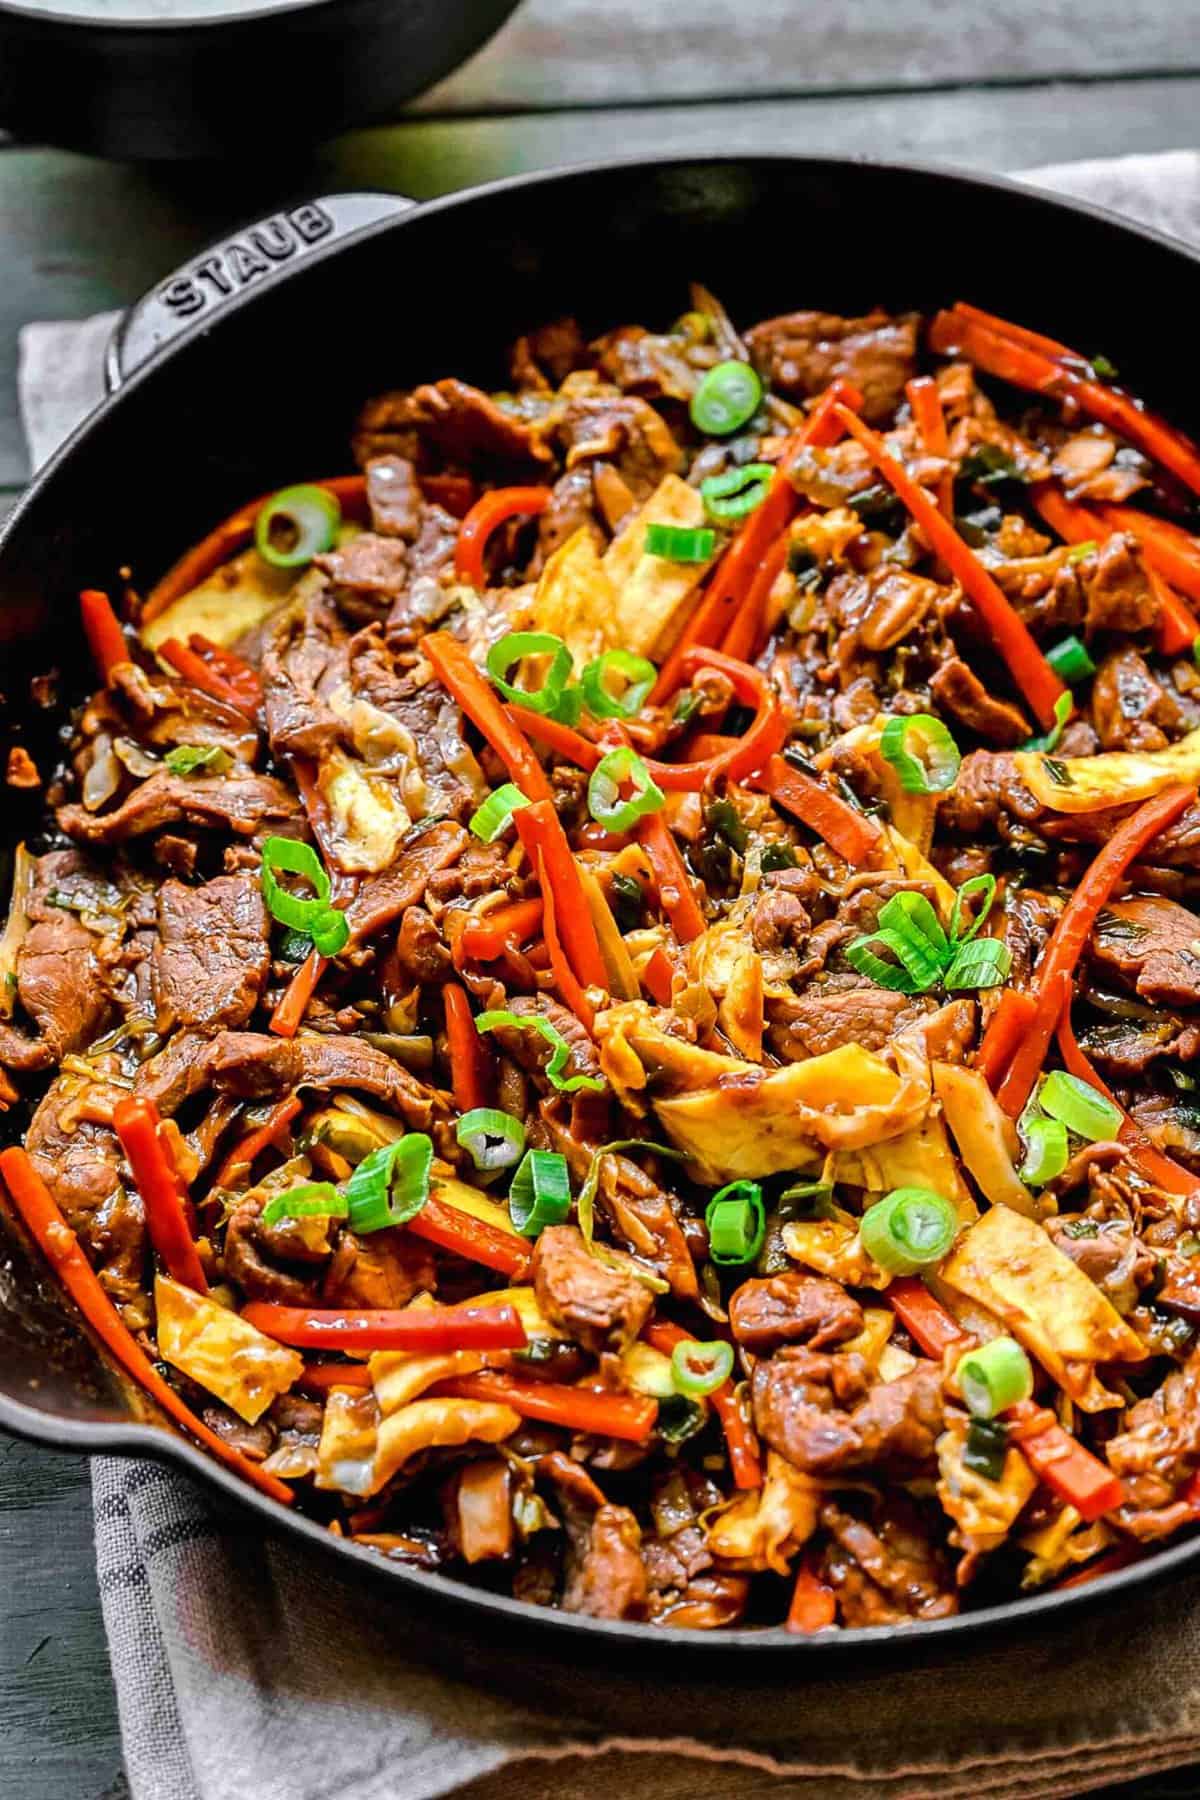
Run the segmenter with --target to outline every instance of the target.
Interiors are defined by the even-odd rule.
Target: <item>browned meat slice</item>
[[[259,881],[248,873],[219,877],[198,888],[172,880],[165,882],[158,892],[159,941],[154,952],[153,977],[158,1029],[165,1034],[176,1027],[237,1028],[250,1020],[269,972],[268,919]]]
[[[401,1228],[386,1228],[361,1239],[349,1230],[343,1230],[322,1288],[322,1300],[325,1305],[353,1308],[399,1308],[405,1306],[420,1292],[435,1293],[438,1281],[431,1247]]]
[[[323,592],[284,609],[267,626],[261,666],[265,717],[272,748],[277,755],[292,754],[314,757],[345,736],[345,723],[331,710],[330,697],[348,685],[347,633],[330,598]]]
[[[687,1238],[667,1192],[633,1160],[615,1153],[602,1160],[597,1199],[618,1240],[652,1266],[670,1285],[673,1293],[680,1299],[696,1299],[698,1292],[698,1281]]]
[[[93,814],[80,805],[67,805],[57,810],[59,829],[79,842],[98,845],[116,845],[179,822],[249,837],[266,828],[277,830],[294,819],[300,810],[297,798],[282,782],[270,776],[235,772],[222,777],[178,777],[165,772],[148,777],[111,811]]]
[[[563,1610],[603,1618],[621,1619],[641,1616],[647,1597],[647,1576],[640,1552],[641,1530],[633,1513],[627,1507],[606,1503],[590,1514],[573,1507],[565,1509],[570,1544],[566,1582],[562,1602]]]
[[[110,693],[133,736],[155,749],[164,750],[174,745],[222,747],[237,761],[250,765],[255,761],[259,743],[258,734],[245,715],[184,681],[144,670],[139,664],[125,663],[114,671]]]
[[[864,576],[848,572],[833,578],[825,598],[846,631],[854,631],[856,643],[874,654],[893,647],[914,632],[945,592],[936,582],[899,568],[882,565]]]
[[[336,590],[351,590],[355,596],[368,598],[378,603],[389,602],[406,587],[409,569],[409,548],[401,538],[364,531],[348,539],[344,544],[316,558],[316,563],[330,578]]]
[[[1130,1081],[1142,1075],[1156,1061],[1169,1055],[1188,1060],[1200,1050],[1200,1034],[1193,1028],[1184,1029],[1178,1016],[1165,1015],[1156,1019],[1120,1018],[1088,1023],[1078,1036],[1081,1047],[1102,1073],[1111,1079]]]
[[[588,362],[587,347],[578,323],[573,317],[563,316],[542,325],[517,340],[510,354],[510,364],[514,386],[541,390],[560,385],[570,373],[585,367]]]
[[[1134,1233],[1127,1220],[1098,1220],[1063,1216],[1047,1219],[1046,1229],[1055,1243],[1106,1295],[1121,1313],[1128,1313],[1136,1303],[1140,1290],[1156,1277],[1159,1258]]]
[[[44,908],[44,916],[31,926],[17,955],[17,998],[37,1029],[37,1040],[31,1040],[13,1026],[0,1025],[0,1063],[19,1071],[38,1070],[60,1061],[64,1055],[79,1052],[101,1033],[112,1014],[112,1002],[104,980],[105,940],[98,938],[69,911]]]
[[[837,377],[847,378],[859,388],[864,398],[863,414],[870,422],[887,419],[901,403],[906,382],[916,374],[918,318],[915,314],[893,317],[880,309],[853,319],[814,311],[802,311],[764,321],[745,334],[756,366],[772,388],[797,401],[820,393]]]
[[[543,562],[580,529],[587,529],[599,551],[607,541],[597,521],[592,466],[583,465],[567,472],[554,485],[549,503],[538,520],[538,549]]]
[[[1132,538],[1118,533],[1108,538],[1084,558],[1066,565],[1057,578],[1060,582],[1075,578],[1082,588],[1084,599],[1084,622],[1090,630],[1124,631],[1131,632],[1150,630],[1156,623],[1160,607],[1158,597],[1147,576],[1138,546]]]
[[[460,464],[483,462],[525,467],[550,461],[550,453],[528,421],[504,410],[481,391],[452,377],[405,392],[392,392],[370,399],[359,416],[353,450],[361,465],[380,455],[398,454],[422,466],[427,459],[421,455],[426,445],[441,458]]]
[[[354,1089],[374,1096],[404,1119],[412,1129],[421,1130],[429,1126],[434,1095],[387,1055],[361,1039],[308,1036],[285,1039],[249,1032],[224,1032],[214,1039],[206,1060],[212,1086],[248,1097],[260,1097],[292,1089],[302,1084],[319,1089]]]
[[[667,473],[679,473],[683,460],[678,444],[659,411],[634,395],[604,393],[571,397],[557,419],[556,433],[565,450],[568,471],[597,458],[613,463],[635,499],[639,504],[656,488]]]
[[[579,1073],[595,1077],[600,1075],[599,1057],[595,1044],[574,1014],[557,1002],[544,995],[535,998],[518,994],[509,1001],[508,1009],[520,1017],[544,1016],[566,1040],[572,1052],[568,1070],[571,1075]],[[540,1073],[552,1057],[553,1049],[540,1034],[531,1030],[502,1029],[493,1035],[505,1052],[527,1071]]]
[[[1091,940],[1091,954],[1101,964],[1133,982],[1137,992],[1151,1002],[1175,1006],[1200,1005],[1200,919],[1187,908],[1165,898],[1145,896],[1110,903],[1100,915]]]
[[[638,1335],[653,1305],[651,1290],[633,1274],[606,1266],[591,1254],[581,1232],[574,1225],[548,1226],[537,1239],[531,1266],[537,1300],[550,1321],[592,1352],[626,1348]]]
[[[451,959],[436,921],[421,905],[412,905],[403,914],[393,953],[397,973],[401,981],[411,985],[421,983],[436,984],[443,980],[451,969]]]
[[[993,403],[977,385],[973,368],[968,363],[953,363],[941,367],[936,378],[949,433],[950,456],[958,464],[984,446],[1002,451],[1010,460],[1025,481],[1044,480],[1049,476],[1049,462],[1040,450],[998,417]]]
[[[78,1234],[106,1292],[117,1302],[132,1302],[140,1292],[145,1254],[145,1231],[141,1199],[123,1184],[120,1171],[121,1151],[110,1127],[84,1115],[81,1104],[89,1091],[77,1076],[63,1075],[53,1082],[34,1112],[25,1140],[26,1150],[72,1229]],[[110,1090],[95,1090],[98,1099],[107,1092],[109,1104],[119,1096]]]
[[[841,1469],[885,1465],[913,1468],[929,1461],[944,1419],[940,1368],[924,1363],[899,1379],[869,1387],[868,1365],[854,1352],[834,1357],[791,1345],[756,1366],[752,1384],[755,1422],[764,1439],[793,1465],[809,1473],[822,1474]]]
[[[1143,657],[1133,648],[1128,646],[1110,653],[1100,665],[1093,683],[1090,708],[1092,720],[1103,750],[1152,751],[1164,749],[1170,740],[1187,728],[1177,696],[1153,676]]]
[[[463,736],[463,715],[424,663],[394,652],[375,624],[355,635],[350,648],[349,670],[353,695],[387,717],[367,724],[366,744],[377,774],[402,776],[401,796],[411,812],[441,816],[470,814],[487,789],[477,763]]]
[[[369,460],[366,465],[367,498],[374,532],[386,537],[398,538],[411,543],[415,541],[420,526],[422,496],[412,463],[402,456],[387,455]]]
[[[1027,826],[1034,826],[1042,817],[1043,809],[1033,795],[1020,783],[1010,753],[977,750],[964,757],[954,787],[940,798],[938,813],[938,826],[976,841],[998,830],[1005,836],[1005,826],[1014,819]]]
[[[421,901],[433,876],[453,866],[466,848],[469,840],[463,827],[449,820],[442,820],[431,826],[403,848],[391,868],[363,880],[347,910],[353,937],[360,942],[376,935]]]
[[[719,360],[719,353],[711,343],[699,344],[684,334],[655,335],[638,325],[629,325],[617,329],[596,340],[591,347],[596,356],[600,372],[624,391],[652,400],[666,398],[686,401],[690,398],[705,370]]]
[[[1031,736],[1031,726],[1017,706],[989,692],[981,680],[960,657],[954,656],[944,663],[930,679],[930,692],[939,707],[985,740],[1009,748],[1014,748]]]
[[[263,1226],[260,1216],[268,1197],[260,1191],[248,1194],[230,1213],[223,1253],[224,1273],[241,1287],[249,1299],[291,1305],[314,1304],[320,1291],[323,1268],[331,1256],[328,1249],[314,1250],[306,1240],[300,1221],[284,1219],[272,1226]]]
[[[1062,484],[1067,498],[1120,503],[1149,484],[1146,461],[1135,451],[1118,448],[1117,439],[1101,424],[1095,423],[1067,437],[1054,451],[1052,473]]]
[[[913,1509],[900,1498],[879,1509],[873,1524],[858,1518],[833,1501],[827,1501],[821,1510],[821,1523],[832,1539],[824,1554],[823,1574],[837,1594],[842,1621],[848,1627],[893,1624],[914,1618],[927,1619],[947,1616],[958,1611],[958,1601],[945,1560],[922,1528]]]
[[[1160,1538],[1186,1524],[1194,1516],[1182,1492],[1200,1465],[1200,1351],[1193,1351],[1184,1367],[1170,1374],[1154,1394],[1136,1403],[1128,1412],[1125,1430],[1111,1438],[1104,1451],[1110,1465],[1126,1486],[1127,1501],[1114,1515],[1121,1527],[1143,1542]]]
[[[744,1282],[730,1300],[730,1326],[738,1343],[755,1355],[766,1355],[784,1343],[806,1343],[816,1349],[848,1339],[862,1329],[863,1317],[859,1304],[838,1282],[796,1271],[788,1271],[765,1278]]]
[[[770,1042],[777,1054],[793,1062],[816,1056],[851,1042],[873,1051],[882,1049],[898,1031],[918,1020],[932,1005],[922,997],[906,996],[874,985],[839,989],[816,981],[801,995],[769,1002]]]

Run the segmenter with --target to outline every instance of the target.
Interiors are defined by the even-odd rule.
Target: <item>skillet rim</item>
[[[54,1450],[150,1456],[156,1462],[176,1465],[263,1518],[265,1524],[333,1555],[358,1575],[392,1579],[415,1600],[468,1617],[481,1612],[517,1631],[567,1644],[580,1638],[593,1649],[614,1642],[635,1657],[659,1647],[697,1659],[733,1654],[760,1662],[801,1659],[805,1671],[832,1657],[867,1657],[875,1670],[889,1651],[908,1650],[918,1655],[955,1642],[1019,1632],[1027,1621],[1080,1614],[1200,1564],[1200,1533],[1076,1588],[1052,1590],[942,1619],[802,1635],[778,1626],[701,1631],[570,1614],[499,1595],[445,1575],[396,1563],[348,1540],[336,1538],[322,1525],[267,1498],[166,1425],[83,1420],[34,1408],[0,1392],[0,1428]],[[154,351],[78,425],[34,476],[0,529],[0,581],[7,542],[98,422],[118,411],[168,360],[220,328],[223,321],[361,242],[400,229],[411,221],[500,194],[621,173],[791,167],[827,173],[831,181],[847,169],[867,168],[902,180],[913,175],[969,194],[980,191],[1011,196],[1029,207],[1091,219],[1127,238],[1166,251],[1200,270],[1200,250],[1174,236],[1077,197],[1061,195],[1015,177],[932,162],[770,151],[602,158],[547,170],[529,171],[437,196],[320,246],[261,285],[244,288]]]

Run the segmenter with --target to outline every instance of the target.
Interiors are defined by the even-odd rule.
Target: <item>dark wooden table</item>
[[[0,507],[18,494],[30,472],[15,405],[17,330],[30,319],[77,317],[128,302],[211,236],[286,199],[370,186],[424,197],[520,170],[617,154],[719,149],[823,151],[931,159],[996,169],[1196,144],[1200,137],[1200,41],[1193,7],[1170,0],[844,0],[835,8],[801,7],[788,0],[600,0],[529,0],[489,47],[394,126],[351,135],[301,158],[239,169],[133,168],[17,144],[0,147]],[[29,1800],[116,1800],[127,1794],[92,1561],[87,1464],[0,1440],[0,1797]],[[1200,1770],[1109,1793],[1105,1800],[1181,1799],[1200,1793]],[[814,301],[819,304],[820,245],[813,245]]]

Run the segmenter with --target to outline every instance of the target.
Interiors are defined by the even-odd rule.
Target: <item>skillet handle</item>
[[[206,324],[224,303],[249,286],[259,287],[274,281],[295,259],[347,238],[366,227],[410,210],[418,203],[401,195],[371,192],[327,196],[279,210],[212,244],[201,254],[172,273],[122,314],[109,340],[105,361],[105,383],[109,394],[159,349],[190,331]]]

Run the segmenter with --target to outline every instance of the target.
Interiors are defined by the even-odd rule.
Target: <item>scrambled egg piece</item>
[[[281,1345],[214,1300],[160,1274],[155,1281],[156,1333],[160,1355],[236,1412],[245,1422],[255,1424],[277,1396],[289,1390],[303,1371],[303,1358],[295,1351]]]

